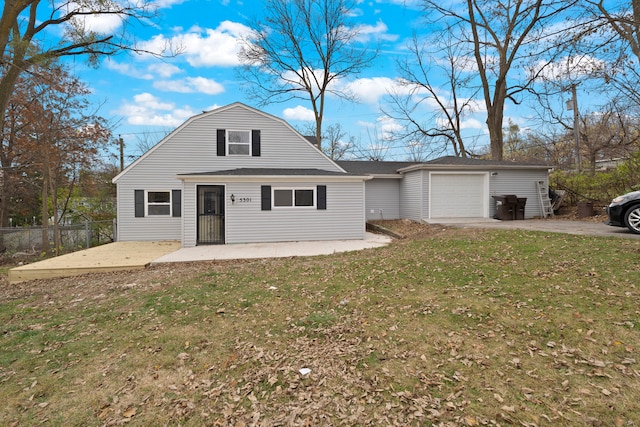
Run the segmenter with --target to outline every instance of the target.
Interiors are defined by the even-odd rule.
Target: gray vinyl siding
[[[543,215],[536,187],[536,182],[542,179],[548,186],[548,174],[546,170],[501,170],[495,175],[490,177],[490,196],[508,194],[514,194],[518,197],[527,199],[525,207],[525,218],[541,217]],[[495,201],[491,196],[490,205],[490,216],[495,216]]]
[[[375,178],[365,182],[365,211],[367,220],[380,220],[401,219],[400,208],[400,190],[401,180],[397,179],[391,179]]]
[[[152,181],[148,184],[136,183],[118,183],[117,188],[117,241],[146,241],[181,240],[181,217],[161,216],[135,217],[135,209],[134,196],[135,190],[162,191],[178,190],[182,188],[182,182],[165,176]]]
[[[426,193],[428,189],[428,185],[424,185],[423,179],[423,171],[415,171],[405,174],[400,187],[401,192],[400,197],[400,214],[402,218],[418,221],[422,220],[424,207],[423,194],[426,198]]]
[[[281,120],[241,105],[233,105],[192,118],[169,135],[116,178],[118,201],[118,240],[179,240],[184,237],[183,244],[189,243],[195,236],[188,236],[181,230],[195,230],[195,196],[186,198],[183,190],[182,218],[158,217],[135,218],[134,213],[134,190],[145,190],[168,191],[182,188],[183,184],[175,175],[245,168],[306,168],[342,172],[340,168]],[[237,130],[261,130],[261,156],[217,156],[216,129]],[[252,241],[260,241],[260,233],[252,235]],[[358,212],[363,223],[363,206]],[[356,198],[362,203],[363,193]],[[305,235],[314,233],[305,231]],[[264,230],[269,235],[271,231]]]
[[[341,172],[340,168],[284,123],[269,116],[239,106],[195,117],[166,138],[147,155],[139,160],[135,167],[128,169],[117,181],[153,182],[154,179],[174,175],[244,168],[295,168],[300,169],[309,168]],[[260,157],[237,155],[217,156],[216,141],[216,129],[239,130],[250,130],[255,129],[261,131],[261,153]]]
[[[420,220],[430,217],[429,207],[430,187],[430,175],[428,171],[421,171],[421,191],[422,197],[420,203],[421,203]]]
[[[271,242],[317,240],[338,240],[361,239],[365,237],[363,196],[365,187],[363,182],[328,183],[320,182],[314,183],[279,182],[269,183],[241,182],[227,183],[225,189],[225,243]],[[327,185],[327,210],[319,210],[315,207],[309,208],[273,208],[269,211],[261,210],[261,185],[270,185],[276,188],[309,188],[318,185]],[[183,238],[183,247],[196,246],[196,201],[196,183],[186,183],[184,191],[187,209],[183,209],[185,234]],[[230,194],[235,194],[236,200],[242,198],[252,200],[244,203],[231,203]],[[211,182],[205,185],[214,185],[221,184]]]

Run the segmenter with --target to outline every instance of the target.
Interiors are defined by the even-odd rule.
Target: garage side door
[[[430,218],[478,218],[487,216],[486,204],[488,196],[485,193],[486,174],[446,174],[432,173],[430,179]]]

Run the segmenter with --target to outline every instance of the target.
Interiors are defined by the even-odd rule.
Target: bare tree
[[[355,137],[352,136],[348,137],[346,133],[342,128],[340,124],[336,123],[326,127],[324,133],[324,138],[327,143],[323,149],[323,152],[333,160],[341,160],[349,157],[352,153],[356,146],[356,142]]]
[[[549,37],[547,27],[560,17],[560,15],[574,4],[575,0],[556,1],[552,0],[465,0],[450,2],[443,2],[436,0],[422,0],[425,11],[435,14],[438,21],[444,23],[446,30],[457,38],[458,42],[471,47],[487,112],[487,123],[490,140],[490,151],[492,159],[499,160],[503,159],[503,124],[505,104],[509,100],[516,103],[520,103],[519,96],[524,92],[530,90],[537,76],[529,74],[522,79],[516,79],[513,74],[544,53],[550,53],[545,38]]]
[[[383,113],[402,124],[401,131],[394,136],[398,139],[405,141],[410,155],[415,160],[424,160],[425,151],[447,152],[450,147],[456,156],[467,157],[468,153],[462,133],[465,116],[474,111],[475,97],[480,89],[471,85],[472,75],[469,71],[469,59],[460,50],[461,45],[452,43],[451,35],[445,34],[444,38],[430,39],[422,43],[415,35],[409,47],[409,58],[398,62],[401,77],[400,81],[401,89],[389,95],[391,108]],[[432,83],[432,76],[445,80],[441,83]]]
[[[638,60],[640,60],[640,0],[632,0],[629,2],[606,2],[603,0],[585,0],[584,5],[587,9],[596,19],[601,20],[613,30],[618,36],[622,40],[626,43]]]
[[[613,100],[601,112],[583,115],[581,119],[580,134],[580,148],[587,161],[591,173],[595,172],[597,160],[621,157],[627,157],[632,152],[640,149],[640,120],[627,114],[628,106],[621,104],[619,100]]]
[[[361,143],[356,145],[355,150],[354,148],[355,157],[360,160],[377,161],[384,161],[391,150],[391,139],[389,135],[379,130],[378,126],[366,127],[368,144],[364,145]]]
[[[350,25],[349,17],[354,5],[353,0],[266,0],[263,8],[266,16],[253,24],[254,32],[243,41],[239,56],[244,65],[240,70],[241,76],[248,82],[247,91],[263,105],[272,102],[283,102],[293,99],[303,99],[309,101],[314,114],[316,125],[315,133],[318,147],[322,149],[322,124],[325,108],[326,95],[330,93],[345,98],[352,98],[351,94],[340,89],[339,80],[359,74],[376,56],[377,52],[364,49],[357,45],[359,33],[358,28]]]
[[[47,251],[49,243],[47,228],[51,217],[54,230],[54,243],[59,247],[58,225],[72,194],[80,172],[84,168],[89,168],[109,141],[110,133],[105,125],[106,121],[89,110],[88,90],[84,84],[69,74],[66,69],[55,64],[51,64],[46,68],[33,74],[27,83],[23,85],[26,89],[22,102],[28,102],[28,108],[21,111],[25,125],[16,136],[14,151],[28,154],[20,159],[31,163],[23,168],[27,173],[36,176],[39,184],[43,230],[43,249]]]
[[[2,50],[0,61],[0,130],[4,127],[5,112],[19,76],[36,66],[44,67],[49,61],[62,57],[85,56],[94,65],[101,56],[112,55],[121,50],[136,49],[128,38],[127,27],[153,18],[155,6],[153,0],[129,0],[115,1],[93,0],[63,0],[59,2],[43,2],[39,0],[5,0],[0,23],[0,46]],[[104,33],[93,29],[89,23],[95,17],[114,17],[120,21],[117,32]]]
[[[640,0],[635,0],[620,2],[607,2],[600,0],[587,0],[581,3],[584,14],[582,31],[578,33],[577,46],[584,52],[597,52],[599,58],[603,58],[605,66],[597,74],[609,87],[609,93],[612,87],[631,99],[635,105],[640,106],[640,90],[637,83],[640,78],[640,72],[638,66],[640,62]]]
[[[134,160],[143,155],[150,150],[156,145],[171,132],[171,129],[153,130],[149,128],[145,128],[140,132],[135,134],[136,144],[136,149],[134,154],[130,156],[129,160]]]

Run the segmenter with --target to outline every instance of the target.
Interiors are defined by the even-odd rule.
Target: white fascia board
[[[450,171],[454,172],[463,171],[477,171],[500,170],[529,170],[533,169],[544,170],[549,170],[553,168],[553,166],[543,165],[494,165],[488,164],[486,165],[414,165],[404,168],[398,170],[399,173],[406,173],[420,170],[435,171]]]
[[[368,175],[371,177],[369,178],[378,179],[403,179],[403,175],[393,173],[395,174],[374,174]]]

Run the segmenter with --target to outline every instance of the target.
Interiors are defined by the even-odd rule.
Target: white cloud
[[[181,108],[176,108],[175,104],[160,101],[158,98],[148,93],[143,93],[134,96],[133,102],[125,102],[116,113],[125,117],[128,124],[134,125],[151,126],[161,126],[176,127],[195,114],[189,107]]]
[[[379,40],[394,41],[398,40],[399,36],[397,35],[387,33],[388,29],[387,25],[383,21],[378,21],[375,26],[371,25],[359,25],[354,28],[358,35],[356,39],[362,42],[379,39]]]
[[[541,61],[536,64],[530,72],[531,74],[540,73],[540,77],[551,81],[564,80],[572,80],[582,76],[589,75],[596,71],[606,67],[606,63],[599,59],[589,56],[583,57],[564,57],[554,63],[550,63],[545,61]]]
[[[163,62],[162,63],[152,64],[148,66],[148,70],[163,78],[168,78],[183,71],[180,68],[174,65]]]
[[[387,77],[374,77],[370,78],[361,78],[347,83],[342,86],[342,90],[353,95],[362,102],[370,104],[374,104],[378,102],[380,98],[390,93],[402,93],[402,91],[407,89],[402,86],[398,80]]]
[[[105,59],[105,64],[108,69],[115,71],[123,75],[145,80],[150,80],[154,78],[152,74],[145,71],[136,67],[130,63],[120,63],[116,62],[109,58]]]
[[[475,118],[469,118],[463,119],[460,123],[460,130],[471,129],[482,129],[487,126]],[[437,125],[444,127],[448,127],[449,125],[445,118],[437,118],[436,121]]]
[[[182,4],[186,0],[155,0],[155,2],[154,3],[156,7],[161,8],[169,8],[173,6],[174,5]]]
[[[210,95],[215,95],[224,92],[224,87],[213,79],[209,79],[202,77],[189,77],[184,79],[174,80],[163,80],[155,81],[153,85],[154,88],[165,91],[183,93],[202,93]]]
[[[402,125],[392,118],[387,116],[380,116],[376,119],[375,123],[363,121],[357,121],[356,124],[361,127],[365,128],[369,139],[372,141],[387,141],[392,139],[394,134],[404,129]]]
[[[403,130],[403,126],[398,123],[395,119],[386,116],[382,116],[377,119],[377,126],[381,133],[382,138],[386,140],[392,139],[394,134],[402,130]]]
[[[125,16],[112,13],[89,13],[86,15],[76,15],[68,22],[73,28],[82,32],[93,32],[101,34],[113,34],[117,29],[121,27]],[[102,4],[100,8],[93,6],[86,6],[81,3],[73,2],[68,2],[62,6],[66,13],[76,13],[91,12],[97,10],[103,10],[106,12],[119,9],[120,5],[114,2],[112,7],[109,3]]]
[[[189,29],[186,33],[167,38],[159,34],[141,45],[143,49],[154,52],[160,52],[169,45],[181,51],[181,57],[184,57],[189,64],[195,67],[204,66],[234,66],[239,65],[238,53],[240,44],[240,38],[252,31],[249,27],[229,21],[224,21],[216,29],[205,29],[196,26]]]
[[[315,121],[315,117],[313,111],[307,108],[301,106],[297,106],[293,108],[287,108],[283,111],[283,115],[285,119],[290,120],[311,121]]]
[[[108,57],[105,61],[106,67],[121,74],[139,79],[148,80],[152,80],[159,76],[162,78],[168,78],[176,74],[184,72],[179,67],[164,62],[151,64],[145,70],[132,64],[131,62],[125,62],[119,63]]]

